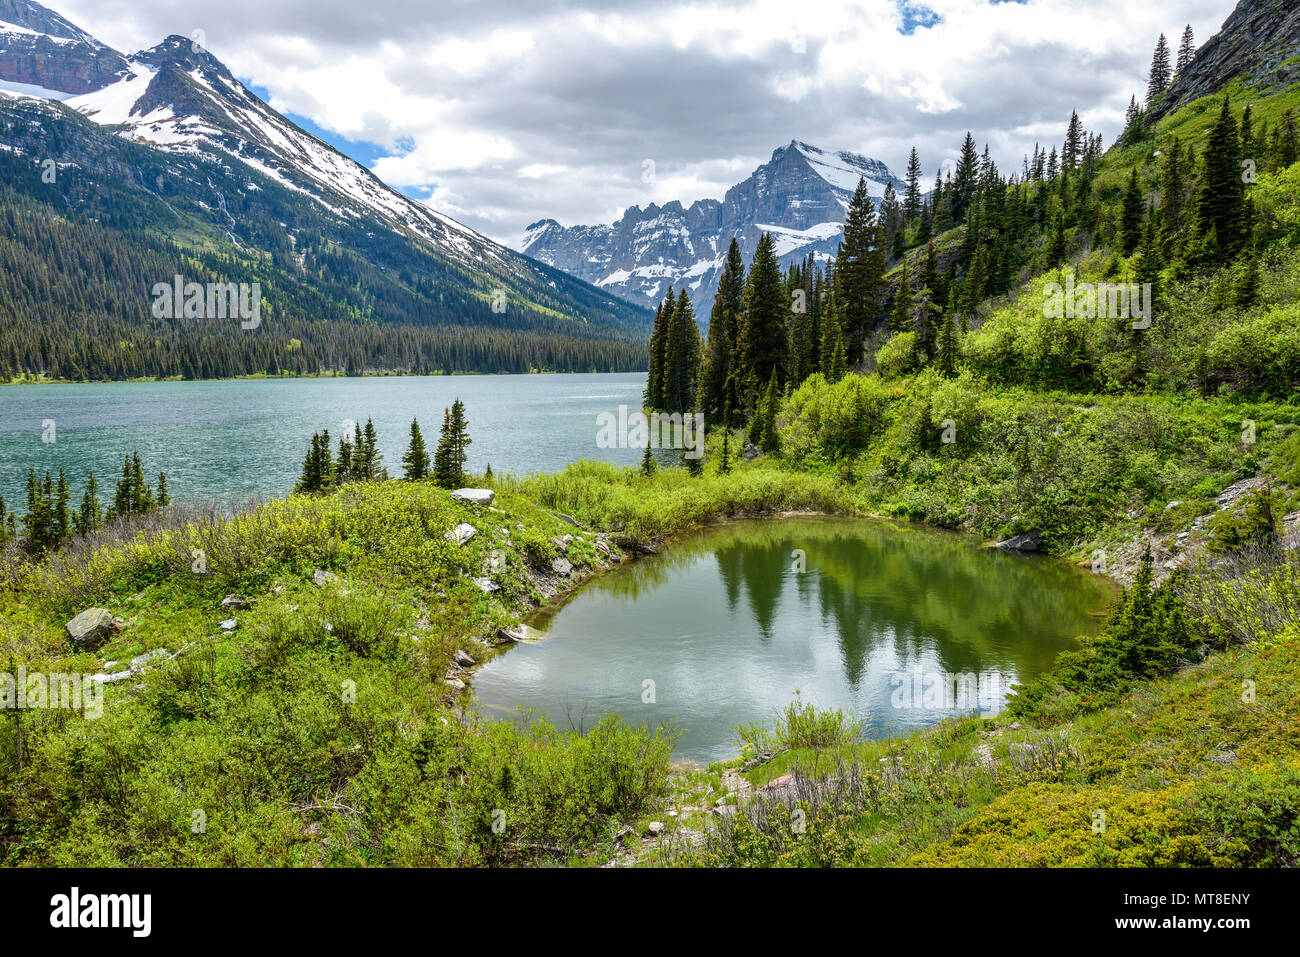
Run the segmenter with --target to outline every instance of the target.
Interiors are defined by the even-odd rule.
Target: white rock
[[[468,502],[475,505],[490,505],[494,499],[495,494],[494,490],[486,489],[463,488],[452,491],[451,496],[455,500]]]
[[[169,651],[165,648],[159,648],[138,656],[131,661],[130,666],[130,671],[137,671],[149,662],[159,658],[165,658],[169,657]]]
[[[461,523],[456,526],[444,536],[445,540],[454,544],[462,545],[468,542],[477,534],[477,530],[471,525],[467,523]]]

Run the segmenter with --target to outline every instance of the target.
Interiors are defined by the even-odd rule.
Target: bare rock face
[[[97,41],[52,11],[27,0],[0,0],[0,79],[73,95],[88,93],[104,88],[127,70],[127,61],[123,55]],[[20,29],[5,29],[6,24]]]
[[[906,185],[880,161],[850,152],[825,150],[797,140],[775,150],[769,162],[757,168],[749,178],[728,190],[722,200],[704,199],[685,207],[680,201],[629,208],[620,221],[612,224],[566,227],[549,218],[530,225],[522,246],[524,253],[638,305],[654,307],[670,286],[687,289],[696,304],[712,302],[731,240],[736,239],[745,264],[751,261],[762,233],[772,231],[783,268],[816,253],[836,255],[848,202],[860,178],[865,178],[874,202],[879,205],[887,182],[901,193]],[[703,325],[708,310],[697,308],[697,317]]]
[[[1237,76],[1245,76],[1250,85],[1263,89],[1300,80],[1300,62],[1295,62],[1300,50],[1300,3],[1295,0],[1241,0],[1217,34],[1199,48],[1190,66],[1176,80],[1161,100],[1151,111],[1154,119],[1173,112],[1196,99],[1215,93]]]
[[[89,608],[80,613],[65,625],[65,632],[74,645],[83,650],[94,650],[110,638],[118,629],[113,615],[107,610],[102,608]]]

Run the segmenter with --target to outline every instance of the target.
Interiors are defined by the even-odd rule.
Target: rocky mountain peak
[[[629,207],[619,221],[611,225],[562,227],[548,219],[529,227],[520,248],[528,254],[639,305],[653,306],[669,287],[684,288],[701,307],[696,314],[703,319],[714,294],[729,244],[735,237],[747,262],[764,232],[773,233],[783,266],[811,255],[826,260],[836,255],[848,203],[861,178],[866,180],[869,195],[878,205],[889,182],[901,191],[904,184],[883,162],[849,151],[824,149],[797,139],[772,151],[770,160],[728,191],[722,199],[700,199],[687,206],[680,201]]]
[[[97,91],[111,84],[126,72],[129,64],[123,55],[101,43],[53,11],[30,0],[0,0],[0,89],[39,95],[76,95]]]

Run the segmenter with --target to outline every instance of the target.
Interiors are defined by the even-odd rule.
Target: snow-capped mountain
[[[640,335],[649,318],[611,296],[499,244],[427,206],[388,187],[365,168],[297,126],[249,91],[216,57],[187,37],[172,36],[150,49],[125,57],[39,4],[26,0],[0,0],[0,152],[41,161],[47,157],[78,175],[59,175],[53,185],[70,207],[90,182],[133,210],[133,221],[155,222],[179,236],[198,231],[245,252],[269,254],[292,271],[295,250],[310,242],[314,248],[342,249],[397,288],[380,297],[360,290],[367,312],[383,320],[383,306],[395,296],[423,298],[425,305],[404,303],[404,316],[426,312],[420,322],[461,321],[486,309],[486,321],[502,325],[518,320],[554,327],[562,317],[580,336],[620,329],[620,335]],[[495,319],[488,305],[503,289],[510,319]]]
[[[901,193],[906,185],[880,161],[847,151],[832,152],[795,140],[788,145],[775,150],[769,162],[757,168],[745,181],[729,189],[722,200],[699,200],[686,209],[680,202],[629,208],[620,221],[610,225],[564,227],[550,218],[531,225],[520,246],[525,253],[639,305],[654,305],[670,287],[687,288],[697,305],[697,315],[706,320],[730,241],[735,237],[748,264],[763,232],[772,232],[783,266],[813,254],[822,259],[833,258],[838,247],[848,203],[861,177],[878,207],[889,182]]]
[[[102,88],[110,83],[127,68],[126,58],[50,10],[25,0],[0,0],[0,89],[60,99]]]

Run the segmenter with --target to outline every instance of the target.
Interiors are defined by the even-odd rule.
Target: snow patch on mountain
[[[705,198],[686,207],[680,202],[629,208],[618,223],[565,228],[551,218],[530,224],[520,241],[520,250],[640,305],[659,300],[669,287],[686,288],[701,306],[696,313],[703,320],[716,289],[729,244],[735,239],[747,264],[764,232],[772,234],[783,267],[811,255],[822,261],[835,257],[842,234],[844,217],[859,180],[865,180],[867,193],[878,207],[890,183],[900,194],[906,185],[881,162],[851,151],[824,149],[796,140],[773,151],[770,161],[756,168],[749,178],[728,190],[722,201]]]

